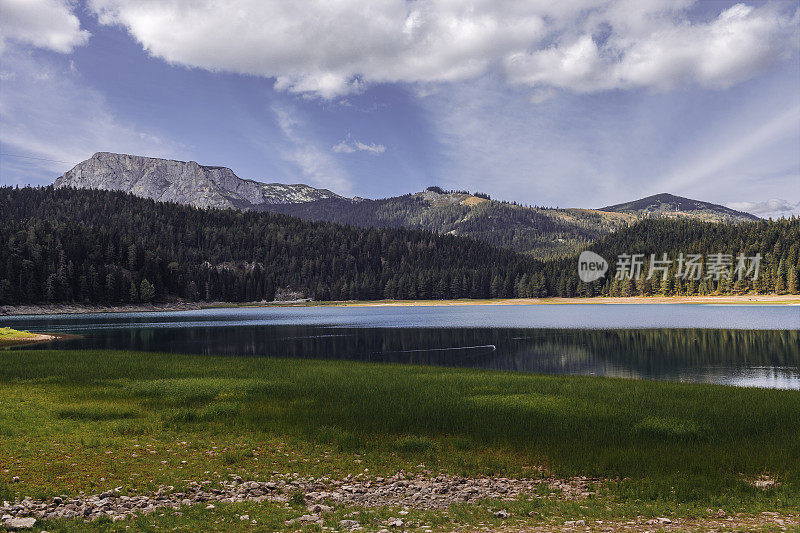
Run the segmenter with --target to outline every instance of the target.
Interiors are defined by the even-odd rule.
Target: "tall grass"
[[[556,475],[584,475],[625,481],[618,490],[629,497],[711,502],[723,496],[745,501],[762,495],[745,481],[766,472],[780,480],[783,494],[800,493],[800,392],[598,378],[530,375],[484,371],[326,361],[204,357],[112,351],[8,351],[0,354],[0,385],[46,385],[54,418],[69,419],[75,435],[101,420],[114,423],[120,439],[152,432],[165,432],[188,438],[201,432],[259,438],[266,435],[288,435],[310,443],[330,444],[347,453],[396,455],[412,464],[422,461],[445,470],[465,469],[463,473],[509,473],[510,464],[543,465]],[[25,438],[37,429],[22,426],[0,413],[0,428],[5,428],[4,440]],[[232,465],[247,457],[230,452],[224,459]],[[787,501],[783,503],[800,506],[800,497]]]

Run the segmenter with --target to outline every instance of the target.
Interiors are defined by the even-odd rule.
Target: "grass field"
[[[250,479],[268,479],[274,471],[340,477],[353,473],[390,474],[402,469],[473,475],[596,477],[603,479],[598,498],[580,506],[569,502],[547,504],[540,516],[698,516],[710,508],[752,514],[763,512],[800,513],[800,392],[581,377],[543,376],[471,370],[326,361],[206,357],[110,351],[6,350],[0,352],[0,500],[95,492],[121,486],[128,492],[145,492],[161,484],[184,486],[186,482],[238,474]],[[264,514],[263,523],[281,522],[291,510],[266,507],[249,511]],[[778,483],[765,491],[754,487],[751,482],[764,473]],[[477,510],[460,511],[466,521],[487,519]],[[163,520],[162,527],[190,519],[166,516],[141,520]],[[203,521],[212,519],[197,510]]]

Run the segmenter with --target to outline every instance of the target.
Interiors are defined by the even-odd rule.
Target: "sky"
[[[349,196],[379,198],[419,191],[430,185],[488,193],[498,199],[543,206],[596,208],[663,192],[719,203],[766,217],[800,215],[800,2],[793,0],[752,1],[622,0],[507,1],[503,0],[325,0],[301,2],[278,0],[0,0],[0,185],[44,185],[99,150],[229,166],[239,177],[268,182],[305,183]]]

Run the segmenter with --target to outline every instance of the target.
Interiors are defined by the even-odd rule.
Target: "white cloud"
[[[318,147],[316,142],[305,131],[305,123],[298,118],[296,110],[292,107],[275,104],[272,109],[276,117],[277,123],[289,143],[282,151],[283,158],[297,167],[303,179],[313,186],[327,188],[339,194],[350,194],[352,187],[350,179],[334,158],[326,151]]]
[[[363,151],[373,155],[383,154],[386,150],[385,144],[365,143],[358,141],[354,141],[348,138],[339,142],[339,143],[332,147],[332,151],[339,153],[348,153],[346,154],[354,153],[358,151]]]
[[[330,98],[360,91],[370,83],[403,82],[425,85],[474,79],[495,70],[502,73],[508,82],[538,89],[533,100],[542,100],[541,87],[583,92],[642,87],[665,89],[693,83],[706,87],[726,87],[749,78],[773,62],[797,52],[800,11],[794,4],[774,3],[755,8],[742,4],[733,5],[708,20],[689,20],[691,0],[577,0],[570,2],[502,2],[479,0],[468,3],[449,0],[377,0],[365,3],[358,0],[291,2],[280,0],[233,0],[229,2],[198,2],[194,0],[89,0],[101,23],[124,26],[149,53],[174,64],[274,78],[278,90]]]
[[[72,12],[70,3],[62,0],[0,0],[0,53],[4,50],[8,41],[13,41],[51,50],[62,53],[70,53],[75,47],[85,44],[90,36],[90,32],[80,29],[80,21]]]
[[[691,22],[682,18],[678,10],[665,10],[652,14],[650,32],[645,35],[625,31],[625,24],[616,21],[617,11],[609,11],[608,16],[592,19],[593,26],[613,28],[601,46],[591,32],[592,26],[572,41],[566,38],[546,49],[514,54],[507,59],[506,65],[511,81],[534,86],[544,85],[582,92],[639,87],[648,87],[665,90],[693,82],[705,87],[724,88],[752,77],[771,63],[796,51],[798,46],[797,12],[792,15],[782,13],[771,7],[758,9],[742,4],[737,4],[721,12],[718,17],[708,22]]]
[[[26,156],[18,159],[7,156],[0,157],[0,183],[49,183],[62,172],[98,151],[109,151],[151,155],[156,157],[174,155],[175,145],[123,122],[112,113],[102,94],[84,84],[79,74],[59,62],[35,59],[33,55],[9,47],[3,57],[3,65],[12,75],[3,81],[3,89],[0,93],[0,140],[5,152]]]
[[[732,202],[726,205],[732,209],[748,212],[766,218],[775,218],[795,216],[800,216],[800,201],[792,203],[784,199],[773,198],[765,201],[756,202],[750,201]]]
[[[609,205],[663,192],[720,203],[743,200],[760,201],[772,197],[800,200],[800,98],[797,91],[797,64],[720,95],[698,90],[672,93],[635,92],[627,94],[565,95],[542,106],[528,104],[526,89],[506,86],[497,76],[488,76],[474,82],[447,85],[440,92],[420,99],[441,156],[429,170],[442,187],[488,191],[493,197],[546,205],[586,207]]]

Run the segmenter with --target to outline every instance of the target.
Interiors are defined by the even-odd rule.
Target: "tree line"
[[[467,238],[399,228],[366,228],[307,221],[277,213],[207,210],[143,199],[119,192],[68,189],[0,187],[0,305],[49,302],[132,303],[180,299],[214,301],[269,301],[291,295],[319,300],[394,299],[510,298],[519,297],[674,294],[797,293],[800,218],[723,225],[683,219],[646,220],[619,230],[590,247],[612,262],[612,269],[603,280],[589,284],[578,281],[577,257],[542,262],[525,255]],[[760,253],[763,257],[758,281],[681,280],[670,274],[667,280],[616,280],[613,273],[613,260],[621,253]]]
[[[117,192],[69,189],[0,187],[0,304],[51,302],[131,303],[175,299],[219,301],[270,301],[287,293],[319,300],[450,298],[486,298],[492,286],[508,297],[514,296],[519,279],[536,268],[536,262],[528,257],[465,238],[397,228],[363,228],[311,222],[280,214],[197,208],[148,200]]]
[[[686,218],[668,218],[646,219],[609,235],[588,248],[609,261],[611,268],[603,280],[583,284],[578,278],[576,257],[549,262],[542,265],[548,284],[548,293],[563,296],[645,296],[653,295],[678,296],[747,294],[799,294],[800,279],[800,217],[732,223],[705,222]],[[709,276],[706,270],[701,271],[699,276],[680,277],[678,258],[682,252],[685,258],[697,253],[708,259],[713,253],[731,256],[732,262],[718,279]],[[621,254],[643,254],[640,279],[616,276],[615,263]],[[757,278],[752,273],[740,277],[736,271],[738,254],[748,257],[761,256]],[[648,279],[653,253],[657,261],[663,258],[664,252],[671,261],[665,276],[660,272]]]

